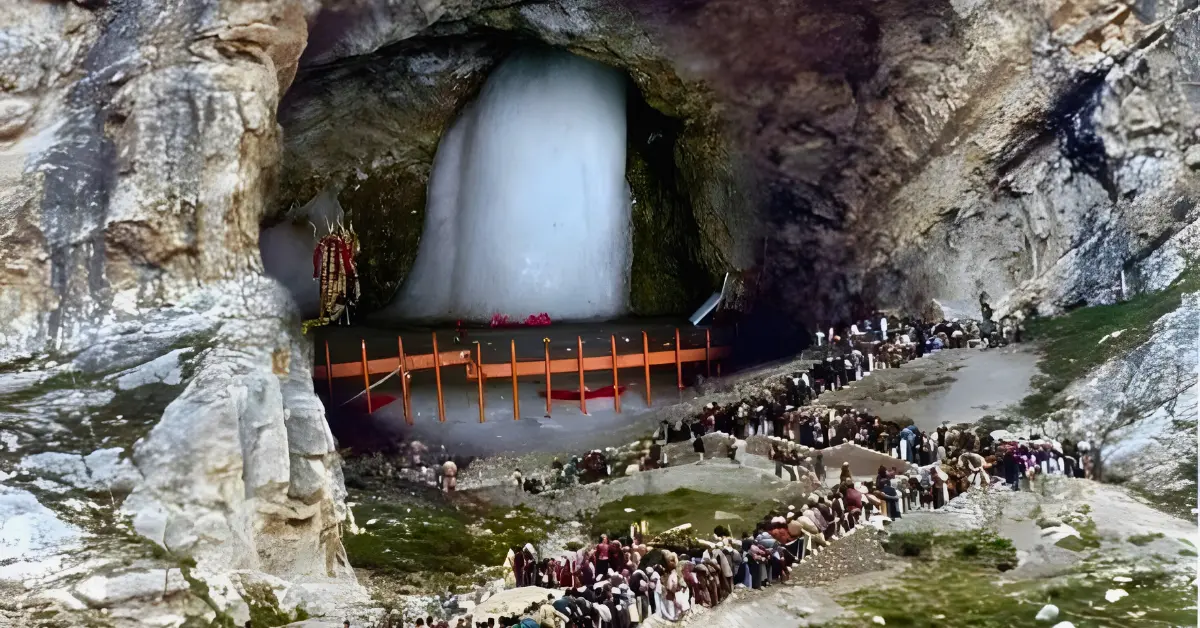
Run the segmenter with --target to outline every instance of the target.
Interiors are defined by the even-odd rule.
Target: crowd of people
[[[889,329],[885,317],[876,328],[866,320],[817,336],[826,354],[807,371],[792,373],[766,386],[760,395],[726,406],[710,402],[694,420],[660,425],[655,441],[638,465],[642,470],[669,464],[664,450],[668,443],[690,440],[703,461],[706,433],[721,432],[732,438],[731,458],[751,436],[771,436],[777,476],[787,471],[794,480],[809,471],[821,485],[801,506],[770,514],[738,539],[722,527],[686,551],[652,550],[637,536],[611,540],[603,536],[596,545],[564,556],[539,559],[532,544],[510,553],[513,584],[564,590],[500,624],[581,628],[626,628],[655,615],[674,622],[695,605],[709,607],[718,604],[739,586],[757,590],[787,580],[796,562],[867,522],[893,520],[914,509],[937,509],[974,487],[1026,489],[1038,475],[1091,476],[1091,448],[1087,442],[1056,441],[1035,435],[1023,439],[1003,431],[989,432],[969,426],[944,425],[929,431],[877,417],[863,410],[820,406],[813,402],[822,391],[839,388],[863,377],[871,368],[894,367],[928,352],[982,344],[994,346],[1019,339],[1020,327],[1007,323],[1002,335],[983,302],[986,326],[950,320],[931,325],[907,319]],[[835,478],[826,476],[822,450],[847,443],[892,456],[897,464],[880,465],[875,478],[855,478],[846,462]],[[576,459],[555,469],[556,484],[577,482],[582,461]],[[590,451],[598,466],[604,456]]]
[[[762,519],[753,530],[734,538],[726,527],[718,526],[707,539],[693,539],[688,550],[650,549],[638,535],[614,540],[603,534],[595,545],[554,559],[539,559],[532,544],[510,552],[507,562],[515,586],[536,586],[564,591],[511,616],[500,619],[500,626],[550,626],[554,628],[628,628],[654,616],[676,622],[694,606],[713,607],[728,597],[736,588],[761,589],[788,580],[794,566],[810,552],[818,551],[871,516],[871,507],[851,481],[826,495],[811,494],[802,508],[788,506],[786,511],[773,511]]]

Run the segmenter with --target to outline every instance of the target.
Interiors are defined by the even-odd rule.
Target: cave
[[[356,260],[362,290],[352,320],[384,325],[405,321],[486,323],[495,313],[516,320],[544,312],[556,321],[610,320],[626,317],[684,317],[720,287],[726,273],[749,266],[741,250],[749,239],[737,221],[738,165],[721,126],[702,105],[709,96],[698,86],[687,86],[668,65],[598,53],[590,47],[554,45],[526,33],[460,25],[445,26],[369,53],[324,61],[318,37],[278,109],[284,137],[279,186],[263,221],[260,247],[266,272],[286,284],[306,319],[318,315],[318,286],[310,271],[315,242],[340,220],[355,231],[361,248]],[[522,301],[514,296],[516,286],[530,287]],[[572,153],[586,144],[589,155]],[[500,130],[481,133],[480,124]]]

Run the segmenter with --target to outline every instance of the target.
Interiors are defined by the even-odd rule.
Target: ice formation
[[[313,252],[320,238],[330,233],[330,227],[343,219],[343,210],[337,199],[340,188],[330,185],[304,206],[291,210],[281,223],[263,230],[260,234],[259,247],[266,274],[281,282],[288,290],[303,316],[307,318],[315,318],[319,313],[319,281],[313,278]]]
[[[385,314],[404,318],[489,321],[495,313],[517,320],[545,311],[554,320],[608,319],[626,312],[630,263],[630,193],[624,178],[626,154],[625,79],[616,69],[563,52],[524,51],[509,58],[491,74],[476,101],[467,106],[443,137],[433,164],[424,229],[414,267]]]

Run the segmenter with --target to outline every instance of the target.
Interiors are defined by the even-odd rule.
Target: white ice
[[[343,211],[337,199],[340,189],[332,184],[303,206],[290,211],[281,223],[260,232],[259,247],[266,274],[282,283],[288,290],[304,317],[313,318],[319,314],[319,281],[313,277],[313,254],[319,239],[331,233],[331,227],[343,219]]]
[[[525,51],[508,58],[490,76],[476,101],[467,106],[443,137],[433,164],[424,229],[414,267],[383,316],[412,319],[488,321],[496,313],[518,319],[545,311],[555,320],[607,319],[623,314],[627,309],[630,262],[630,194],[624,178],[626,154],[625,79],[613,68],[563,52]]]

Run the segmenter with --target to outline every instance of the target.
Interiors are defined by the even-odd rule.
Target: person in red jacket
[[[607,535],[601,535],[600,543],[595,547],[595,561],[597,577],[602,578],[607,577],[608,572],[610,565],[610,547]]]
[[[861,492],[857,490],[852,482],[847,482],[843,484],[844,492],[844,503],[846,511],[848,515],[848,527],[852,529],[860,517],[862,510],[862,504],[863,496]]]

